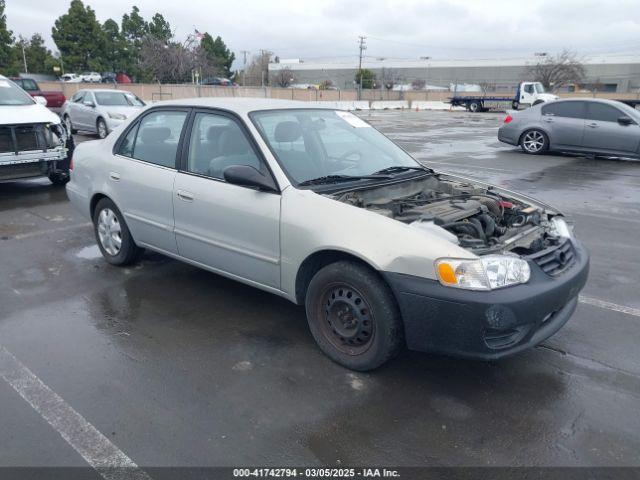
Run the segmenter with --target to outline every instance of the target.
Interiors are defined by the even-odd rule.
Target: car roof
[[[621,102],[614,100],[597,98],[585,97],[580,97],[578,98],[561,98],[552,102],[548,102],[547,104],[558,102],[566,102],[583,101],[595,103],[601,103],[608,104],[614,106],[619,106]]]
[[[223,97],[207,97],[205,98],[193,98],[174,100],[167,100],[154,103],[153,106],[174,106],[215,108],[229,110],[241,114],[245,114],[254,111],[264,110],[285,109],[315,108],[307,102],[275,99],[260,98],[238,97],[231,98]]]
[[[126,90],[114,89],[110,89],[106,88],[104,89],[82,89],[77,91],[80,91],[98,93],[106,92],[107,93],[132,93]]]

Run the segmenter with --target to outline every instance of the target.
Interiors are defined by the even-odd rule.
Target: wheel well
[[[315,253],[306,258],[302,263],[296,276],[295,289],[296,299],[296,303],[300,305],[304,305],[306,294],[310,281],[319,270],[330,264],[340,261],[351,261],[362,265],[377,273],[377,271],[369,264],[357,256],[344,252],[336,250],[324,250]]]
[[[95,209],[99,201],[104,198],[108,198],[106,195],[99,193],[93,196],[90,202],[90,212],[93,219]]]

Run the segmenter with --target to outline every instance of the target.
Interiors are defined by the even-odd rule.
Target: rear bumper
[[[504,127],[500,127],[498,131],[498,140],[505,143],[512,145],[518,145],[519,137],[518,132]]]
[[[576,308],[579,292],[586,283],[589,267],[589,255],[577,241],[574,245],[577,258],[573,266],[555,278],[546,274],[534,263],[530,261],[531,279],[527,284],[486,292],[462,290],[442,286],[438,281],[393,273],[384,273],[385,277],[395,294],[400,307],[404,323],[407,346],[413,350],[426,351],[485,360],[492,360],[508,356],[537,345],[557,332],[568,320]]]

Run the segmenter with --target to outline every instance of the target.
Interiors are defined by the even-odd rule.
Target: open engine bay
[[[443,237],[479,255],[484,254],[508,251],[522,255],[530,255],[558,244],[560,239],[555,236],[549,220],[554,213],[499,194],[490,188],[436,174],[402,182],[342,192],[331,196],[336,200],[369,210]]]

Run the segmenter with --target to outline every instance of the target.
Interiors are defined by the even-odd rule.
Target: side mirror
[[[90,101],[84,101],[83,104],[88,107],[92,108],[96,107],[95,106],[94,102]]]
[[[48,102],[46,98],[38,95],[33,97],[35,102],[40,105],[42,105],[46,107]]]
[[[621,125],[627,126],[633,124],[634,122],[630,117],[626,116],[622,116],[618,118],[618,123]]]
[[[277,192],[278,190],[276,185],[271,176],[263,174],[253,167],[245,165],[233,165],[226,168],[223,173],[224,178],[228,183],[257,189],[268,192]]]

